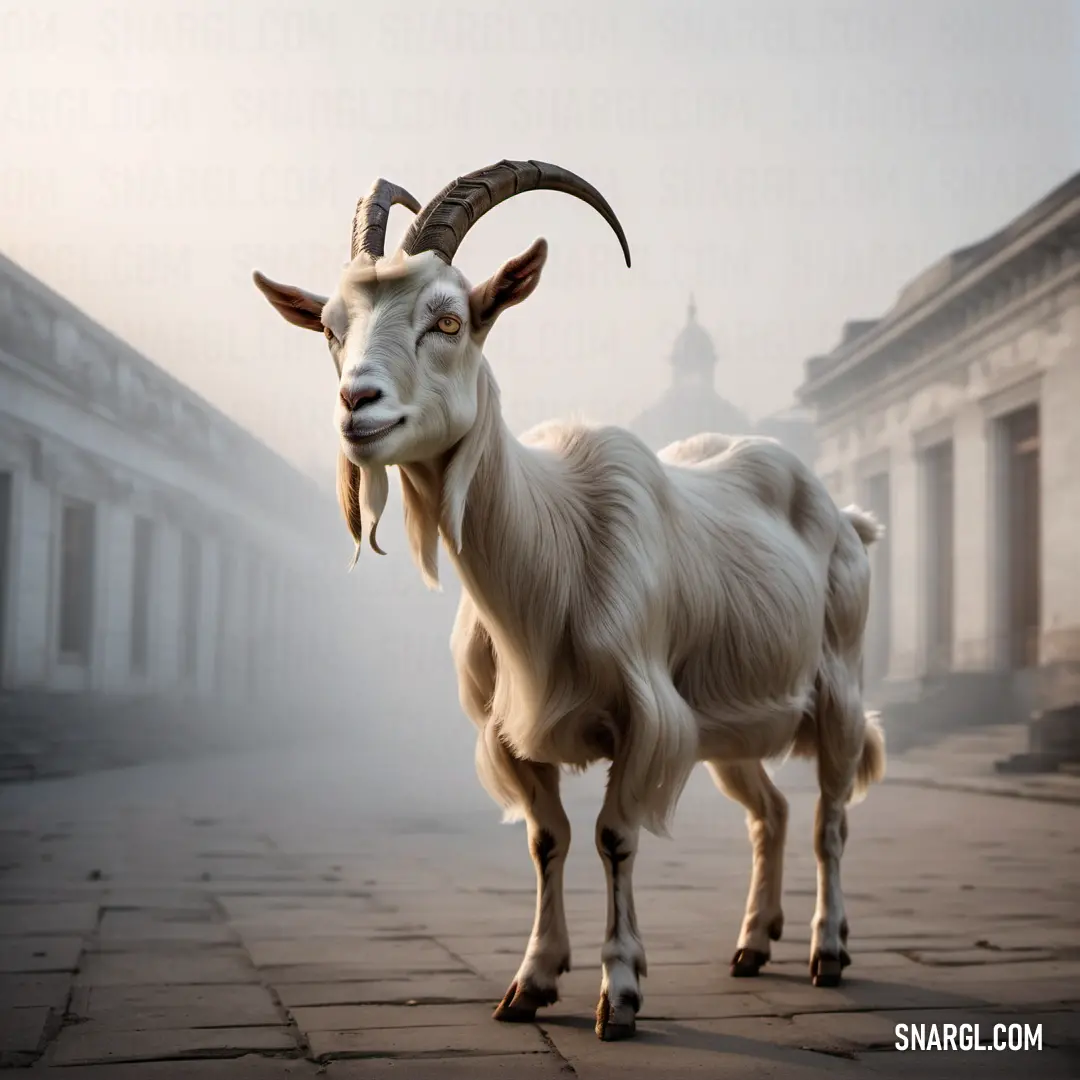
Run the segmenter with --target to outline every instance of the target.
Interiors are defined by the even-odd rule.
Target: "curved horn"
[[[469,229],[485,214],[499,204],[520,193],[535,190],[554,190],[575,196],[590,205],[604,217],[618,237],[628,268],[631,264],[628,244],[622,226],[604,197],[589,183],[575,174],[556,165],[535,161],[503,161],[458,178],[436,195],[413,222],[401,245],[406,254],[414,255],[426,251],[434,251],[449,264]]]
[[[417,214],[421,208],[419,202],[406,190],[380,177],[373,184],[368,194],[359,200],[354,217],[351,247],[351,258],[355,258],[362,250],[376,259],[384,254],[385,232],[390,209],[394,205],[404,205]]]

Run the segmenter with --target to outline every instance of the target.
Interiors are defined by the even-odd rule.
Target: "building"
[[[340,579],[344,563],[339,520],[332,500],[242,429],[14,264],[0,256],[0,686],[6,691],[90,692],[111,695],[163,695],[282,704],[310,699],[316,685],[339,673],[345,617]]]
[[[808,462],[813,461],[813,422],[809,415],[798,410],[789,410],[753,424],[741,410],[718,394],[715,388],[715,377],[718,358],[712,338],[697,320],[697,309],[692,296],[688,308],[687,323],[679,333],[670,356],[672,382],[657,402],[645,410],[630,425],[630,429],[656,451],[673,442],[701,432],[711,432],[732,435],[760,434],[776,438]]]
[[[993,235],[943,258],[906,287],[882,318],[848,323],[836,348],[807,362],[800,400],[816,411],[819,446],[816,464],[838,502],[856,501],[881,516],[889,532],[873,551],[874,583],[867,644],[866,679],[880,700],[924,697],[931,685],[954,712],[1026,714],[1032,708],[1055,710],[1080,701],[1080,173]]]

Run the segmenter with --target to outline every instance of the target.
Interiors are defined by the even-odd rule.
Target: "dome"
[[[718,394],[714,385],[717,356],[711,337],[697,321],[696,306],[692,296],[689,301],[687,322],[677,336],[670,358],[674,376],[672,382],[660,399],[638,416],[631,424],[631,429],[653,449],[657,450],[677,440],[702,432],[714,432],[731,435],[744,435],[752,432],[752,425],[743,412]]]
[[[717,359],[716,352],[712,339],[696,319],[696,305],[691,295],[688,310],[687,323],[677,336],[671,356],[671,361],[677,381],[686,375],[697,381],[706,381],[712,386]]]
[[[639,415],[630,425],[631,430],[656,452],[673,442],[704,432],[711,432],[735,436],[751,434],[754,427],[742,411],[709,388],[703,392],[701,388],[686,382],[671,385],[658,401]]]

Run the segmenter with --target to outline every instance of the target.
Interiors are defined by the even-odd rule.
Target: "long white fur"
[[[798,728],[814,702],[815,679],[832,679],[836,667],[857,671],[870,571],[858,527],[870,531],[869,519],[855,510],[840,511],[811,472],[774,440],[699,435],[656,454],[623,429],[548,423],[516,441],[502,422],[494,380],[485,363],[479,375],[477,421],[455,451],[478,459],[465,493],[445,490],[455,459],[444,469],[440,502],[415,494],[440,487],[429,478],[406,493],[414,552],[437,527],[440,505],[466,505],[461,551],[449,550],[467,592],[453,640],[461,676],[476,681],[471,643],[478,636],[489,643],[490,697],[478,721],[496,731],[518,758],[581,767],[616,753],[625,771],[624,798],[641,812],[644,827],[663,834],[689,773],[698,760],[756,760],[781,756],[795,747]],[[525,810],[497,760],[481,761],[481,780],[514,819]]]
[[[430,257],[394,256],[386,273],[357,260],[323,310],[322,323],[350,329],[337,355],[343,388],[362,384],[383,389],[373,421],[407,417],[406,435],[392,437],[377,455],[342,448],[341,498],[356,542],[371,538],[386,500],[386,465],[400,465],[408,540],[425,581],[437,588],[440,537],[465,587],[451,641],[463,708],[477,726],[478,777],[511,820],[525,818],[539,873],[537,916],[528,952],[509,995],[551,989],[570,961],[560,883],[570,832],[558,796],[557,768],[612,760],[608,794],[597,825],[597,845],[609,873],[609,918],[601,1006],[610,1024],[633,1023],[645,964],[633,912],[630,879],[639,826],[664,835],[694,763],[707,761],[720,788],[746,806],[755,862],[740,946],[766,952],[779,920],[786,804],[759,764],[792,752],[817,758],[822,792],[815,835],[820,884],[811,953],[839,955],[846,932],[838,865],[846,833],[845,806],[884,772],[884,739],[876,719],[861,709],[861,652],[871,582],[867,548],[880,534],[874,519],[854,507],[839,509],[810,469],[774,440],[703,434],[673,444],[657,455],[623,428],[552,422],[517,440],[503,422],[496,379],[482,352],[487,331],[465,333],[453,344],[425,339],[422,321],[434,300],[468,324],[473,291],[458,271]]]

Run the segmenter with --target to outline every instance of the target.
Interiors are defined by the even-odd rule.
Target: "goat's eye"
[[[324,326],[324,334],[329,344],[333,346],[339,344],[335,334],[330,328]]]
[[[456,316],[446,315],[437,320],[436,329],[441,333],[448,335],[454,335],[460,330],[462,323]]]

